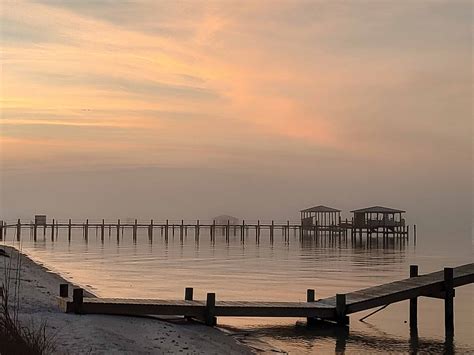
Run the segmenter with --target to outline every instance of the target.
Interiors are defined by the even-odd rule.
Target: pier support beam
[[[447,336],[451,336],[454,332],[454,297],[453,274],[453,268],[444,268],[444,277],[445,299],[445,332]]]
[[[349,318],[346,314],[346,295],[344,294],[336,294],[336,318],[337,324],[341,326],[345,326],[349,325]]]
[[[68,284],[60,284],[59,296],[63,298],[67,298],[68,296]]]
[[[209,326],[215,326],[217,323],[217,318],[214,316],[215,312],[215,307],[216,297],[215,293],[207,293],[206,305],[205,314],[205,324]]]
[[[307,289],[307,302],[315,302],[315,290],[313,289]],[[313,317],[307,317],[307,325],[310,326],[316,324],[317,320],[317,318]]]
[[[413,298],[408,302],[410,302],[409,317],[409,322],[410,328],[417,328],[417,298]],[[418,275],[418,265],[410,265],[410,278],[417,277]]]
[[[79,314],[83,313],[82,312],[83,300],[83,289],[81,288],[77,288],[73,289],[73,307],[74,313]]]

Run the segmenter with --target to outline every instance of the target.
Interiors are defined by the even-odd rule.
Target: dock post
[[[209,326],[214,326],[217,324],[217,320],[215,316],[214,317],[215,311],[215,307],[216,297],[215,293],[207,293],[206,305],[205,314],[205,324]]]
[[[186,288],[185,289],[185,300],[188,301],[192,301],[193,299],[193,288],[188,287]],[[189,320],[193,318],[185,315],[185,319]]]
[[[241,233],[241,241],[245,240],[244,239],[245,233],[244,235],[245,231],[245,220],[242,220]]]
[[[193,288],[188,287],[186,288],[185,289],[185,300],[192,301],[193,299]]]
[[[417,231],[416,224],[414,224],[413,227],[413,234],[414,242],[413,240],[414,245],[416,245]]]
[[[445,331],[446,335],[450,335],[454,334],[454,296],[453,273],[453,268],[444,268],[444,280],[445,302]]]
[[[260,224],[260,220],[258,220],[257,223],[257,227],[256,240],[258,244],[260,240],[260,231],[261,229]]]
[[[72,240],[71,239],[71,232],[72,226],[71,219],[69,219],[68,222],[68,241]]]
[[[36,243],[37,239],[37,224],[36,219],[33,226],[33,239]],[[2,239],[1,236],[1,231],[0,234],[0,240]]]
[[[181,220],[180,229],[180,240],[182,243],[183,239],[184,225],[184,220]]]
[[[315,302],[315,290],[313,289],[307,289],[307,302]],[[317,319],[314,317],[307,317],[307,324],[308,326],[313,325],[315,324]]]
[[[165,228],[165,241],[168,242],[168,238],[169,226],[169,221],[167,218]]]
[[[149,240],[152,241],[153,239],[153,235],[154,223],[153,219],[151,219],[149,229]]]
[[[101,231],[101,241],[104,242],[105,225],[105,220],[103,219],[102,218]]]
[[[63,298],[67,298],[68,296],[68,284],[60,284],[59,295],[59,296]]]
[[[336,320],[338,325],[345,326],[349,324],[349,317],[345,315],[346,309],[346,295],[344,294],[336,294]]]
[[[270,240],[273,244],[274,238],[274,220],[271,221],[270,234]]]
[[[226,242],[229,242],[230,236],[230,222],[231,221],[227,220],[226,231],[225,238],[226,236]]]
[[[195,239],[199,239],[200,231],[200,224],[199,220],[197,220],[196,229],[195,235]]]
[[[290,234],[290,223],[291,222],[287,221],[286,228],[286,237],[288,242],[289,242]]]
[[[117,227],[116,232],[117,242],[119,242],[120,236],[120,219],[118,219],[117,223]]]
[[[89,221],[90,220],[86,219],[86,223],[84,229],[85,227],[84,231],[85,239],[88,240],[88,233],[89,229],[88,224],[89,226]],[[53,222],[54,224],[54,219]]]
[[[51,241],[54,241],[55,224],[55,219],[52,220],[51,229]]]
[[[410,299],[409,320],[410,328],[414,328],[413,329],[417,328],[417,297]],[[410,265],[410,278],[411,278],[419,276],[418,273],[418,265]]]
[[[21,237],[21,221],[22,220],[18,219],[17,224],[17,241],[20,241]]]
[[[136,218],[134,221],[133,230],[132,235],[133,233],[133,241],[136,241],[137,237],[137,226],[138,222]]]
[[[79,314],[83,313],[82,312],[83,300],[83,289],[81,288],[77,288],[73,289],[73,307],[74,313]]]

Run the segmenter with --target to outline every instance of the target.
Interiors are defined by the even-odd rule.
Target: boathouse
[[[45,215],[35,215],[35,224],[38,225],[45,226],[47,222],[47,216]]]
[[[340,216],[341,210],[334,208],[321,205],[309,208],[300,211],[301,215],[301,224],[303,229],[307,229],[312,228],[316,226],[321,227],[325,227],[336,226],[340,224]]]
[[[380,228],[385,228],[394,231],[396,228],[405,226],[405,220],[402,215],[407,211],[379,206],[374,206],[372,207],[364,208],[351,211],[353,214],[353,227],[361,229],[376,230]]]
[[[213,223],[214,221],[216,225],[227,225],[228,223],[231,225],[235,225],[239,224],[239,219],[233,216],[227,215],[220,215],[218,216],[213,218]]]

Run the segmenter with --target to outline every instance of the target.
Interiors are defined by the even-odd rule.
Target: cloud
[[[45,1],[9,3],[2,12],[2,113],[2,131],[19,138],[40,139],[81,138],[76,143],[79,148],[103,140],[113,142],[113,148],[104,147],[96,154],[107,162],[122,154],[131,162],[145,160],[139,156],[140,148],[150,164],[170,163],[191,164],[189,157],[202,163],[218,161],[223,164],[231,160],[253,164],[256,156],[276,165],[298,162],[304,167],[308,159],[330,159],[362,158],[381,163],[389,153],[394,160],[433,159],[425,151],[432,144],[457,144],[463,150],[468,142],[464,129],[469,123],[470,47],[469,3],[458,2],[453,6],[436,3],[403,4],[396,2],[375,3],[289,2],[208,2],[204,3],[110,2],[67,2]],[[444,117],[450,112],[456,112],[458,125],[452,127]],[[286,157],[284,161],[272,155],[270,147]],[[129,145],[120,150],[119,139],[126,139]],[[13,161],[13,149],[3,159]],[[416,154],[401,153],[400,146]],[[132,155],[124,151],[137,146]],[[122,135],[125,129],[130,130],[127,138]],[[63,152],[76,153],[67,146]]]

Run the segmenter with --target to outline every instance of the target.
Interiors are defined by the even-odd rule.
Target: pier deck
[[[204,319],[209,324],[213,324],[216,317],[226,316],[241,317],[297,317],[315,318],[347,324],[347,315],[405,300],[415,300],[421,296],[441,298],[451,302],[454,295],[454,288],[474,282],[474,263],[452,268],[445,268],[445,270],[418,276],[413,275],[409,278],[364,289],[319,300],[314,300],[314,290],[308,290],[307,298],[308,302],[217,301],[214,293],[208,293],[206,301],[192,300],[192,289],[186,289],[186,300],[121,299],[117,298],[82,298],[82,289],[75,289],[72,301],[67,296],[67,290],[59,299],[60,306],[64,312],[112,314],[151,315],[176,315]],[[446,313],[452,313],[452,309],[448,309]],[[416,303],[412,306],[416,308]]]

